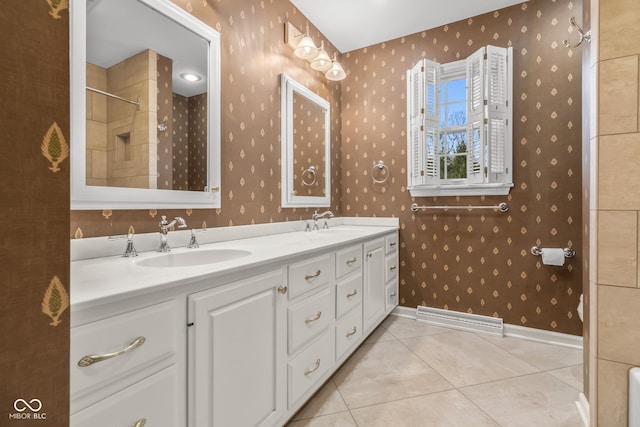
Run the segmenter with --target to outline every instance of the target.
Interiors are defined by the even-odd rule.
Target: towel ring
[[[376,184],[383,184],[387,182],[389,178],[390,174],[389,168],[386,166],[382,160],[380,160],[373,166],[372,170],[372,174],[371,174],[373,182]],[[381,170],[380,175],[381,173],[384,177],[385,178],[379,180],[375,178],[375,170],[377,169]]]
[[[303,172],[302,177],[302,181],[303,185],[307,186],[311,186],[315,184],[316,182],[316,168],[315,166],[311,166]],[[306,178],[310,179],[308,180],[304,179]]]

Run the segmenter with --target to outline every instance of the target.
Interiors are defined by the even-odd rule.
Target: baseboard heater
[[[416,319],[426,323],[474,332],[480,332],[498,336],[503,336],[503,319],[487,316],[454,311],[435,308],[422,306],[418,306],[417,309]]]

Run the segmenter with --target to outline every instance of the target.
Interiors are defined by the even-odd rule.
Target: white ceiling
[[[325,37],[340,51],[344,53],[444,25],[523,2],[528,0],[290,0]]]

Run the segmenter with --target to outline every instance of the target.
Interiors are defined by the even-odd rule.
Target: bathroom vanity
[[[132,259],[113,256],[72,262],[71,386],[71,426],[180,426],[201,427],[224,426],[282,426],[356,349],[398,304],[398,229],[396,220],[376,225],[341,225],[313,232],[296,231],[202,244],[196,249],[178,248],[166,255],[147,251]]]

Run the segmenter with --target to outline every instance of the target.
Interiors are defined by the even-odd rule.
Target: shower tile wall
[[[569,18],[581,15],[581,1],[532,0],[509,8],[345,54],[342,63],[350,73],[342,86],[343,132],[342,136],[343,212],[344,216],[399,216],[401,225],[400,303],[406,307],[424,305],[505,318],[507,323],[578,335],[582,335],[582,325],[576,311],[582,289],[581,186],[581,55],[579,49],[569,50],[561,42],[576,35],[569,33]],[[406,188],[406,70],[423,57],[445,63],[464,58],[485,44],[513,46],[514,56],[514,186],[508,197],[445,197],[412,199]],[[479,211],[428,211],[412,214],[409,208],[414,201],[420,204],[494,204],[507,200],[511,208],[507,214]],[[561,268],[541,265],[541,259],[530,254],[532,245],[547,247],[573,247],[579,252]],[[390,167],[392,177],[386,185],[374,185],[370,176],[373,165],[381,159]]]
[[[591,425],[602,427],[627,425],[628,413],[628,369],[640,365],[640,233],[640,174],[637,169],[640,156],[640,97],[638,93],[640,86],[640,36],[637,30],[637,24],[640,17],[640,4],[632,0],[591,1],[591,3],[594,35],[591,68],[593,97],[595,101],[591,105],[592,130],[591,135],[592,154],[591,164],[593,179],[591,189],[591,232],[594,237],[591,260],[590,283],[592,319],[590,333],[589,362],[590,366],[589,397],[592,413]]]

